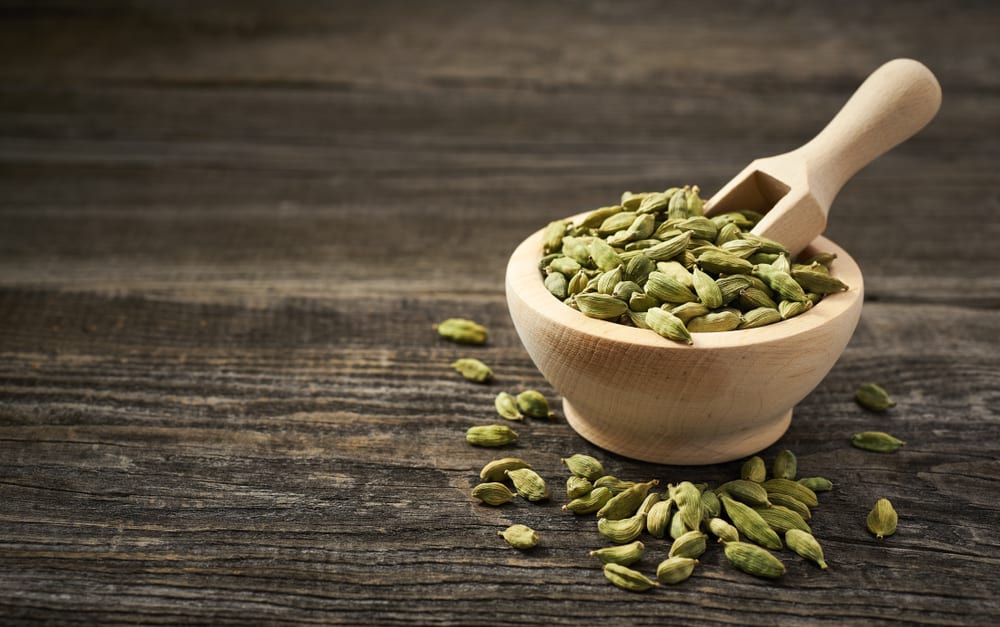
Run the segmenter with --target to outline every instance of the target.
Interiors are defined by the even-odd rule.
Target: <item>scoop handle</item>
[[[820,204],[828,206],[844,184],[859,170],[881,155],[916,133],[929,123],[939,110],[941,102],[941,88],[933,73],[925,66],[916,60],[901,58],[887,62],[877,69],[865,80],[848,101],[820,133],[796,151],[806,165],[812,190]]]

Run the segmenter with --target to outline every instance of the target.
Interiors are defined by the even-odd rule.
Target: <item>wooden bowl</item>
[[[830,271],[851,287],[848,291],[829,295],[808,312],[766,327],[713,333],[693,333],[694,344],[689,346],[662,338],[651,331],[587,317],[554,298],[545,288],[538,266],[542,253],[542,230],[522,241],[510,258],[506,273],[506,295],[510,314],[520,338],[538,369],[562,397],[566,420],[582,437],[605,449],[634,459],[663,464],[695,465],[725,462],[752,455],[778,440],[789,427],[793,408],[820,383],[846,347],[858,322],[863,302],[863,279],[858,265],[845,251],[826,238],[818,237],[804,253],[832,252],[838,255]]]

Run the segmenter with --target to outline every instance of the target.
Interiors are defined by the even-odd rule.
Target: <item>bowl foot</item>
[[[597,428],[564,399],[563,404],[564,413],[568,423],[578,434],[595,445],[617,454],[643,461],[661,464],[678,465],[705,465],[732,461],[750,456],[766,448],[778,440],[788,430],[793,410],[788,410],[769,420],[756,424],[752,428],[742,429],[730,434],[717,434],[701,439],[680,435],[672,436],[668,434],[637,438],[623,436],[607,430]]]

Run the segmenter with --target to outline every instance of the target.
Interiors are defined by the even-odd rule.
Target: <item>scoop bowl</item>
[[[790,425],[793,408],[823,380],[848,344],[859,319],[863,301],[863,279],[858,265],[844,250],[826,238],[817,237],[804,254],[836,253],[830,272],[851,287],[846,291],[828,295],[807,313],[765,327],[716,333],[695,333],[693,346],[667,340],[650,331],[586,317],[553,297],[545,288],[537,265],[542,257],[542,230],[522,242],[511,255],[506,272],[506,294],[509,311],[519,337],[537,368],[563,398],[563,410],[568,423],[578,434],[599,447],[630,458],[662,464],[699,465],[730,461],[754,454],[778,440]]]

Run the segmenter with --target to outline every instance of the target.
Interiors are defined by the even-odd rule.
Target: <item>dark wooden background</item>
[[[983,624],[998,620],[1000,423],[1000,190],[1000,7],[994,2],[305,2],[24,2],[0,1],[0,623],[405,623],[592,624],[888,622]],[[822,497],[813,525],[832,565],[825,573],[787,553],[788,575],[773,584],[734,571],[714,549],[685,584],[637,596],[610,587],[586,551],[603,544],[592,523],[559,512],[560,503],[483,508],[468,497],[479,468],[495,454],[464,443],[465,428],[493,421],[494,393],[533,386],[558,401],[520,345],[507,313],[502,286],[506,259],[519,241],[549,220],[613,202],[621,192],[695,182],[710,194],[751,159],[795,148],[819,130],[874,67],[899,55],[921,59],[939,76],[944,106],[928,129],[860,173],[837,198],[827,233],[855,256],[866,275],[867,298],[859,328],[836,368],[798,408],[790,431],[763,456],[792,448],[804,474],[828,476],[838,487]],[[684,469],[638,463],[599,451],[575,435],[558,414],[554,422],[529,421],[511,453],[528,459],[561,493],[560,457],[579,451],[597,455],[619,477],[719,482],[738,473],[738,463]],[[432,323],[457,314],[478,319],[493,331],[488,347],[466,350],[436,339]],[[898,534],[878,542],[865,531],[864,514],[878,496],[890,497],[901,515]],[[851,401],[855,384],[881,381],[899,402],[886,417],[867,413]],[[851,432],[884,429],[909,442],[894,456],[850,448]],[[513,521],[537,527],[544,543],[530,555],[506,548],[495,532]],[[462,355],[478,355],[498,372],[493,386],[468,384],[447,367]],[[650,574],[667,552],[663,542],[652,542],[640,568]]]

